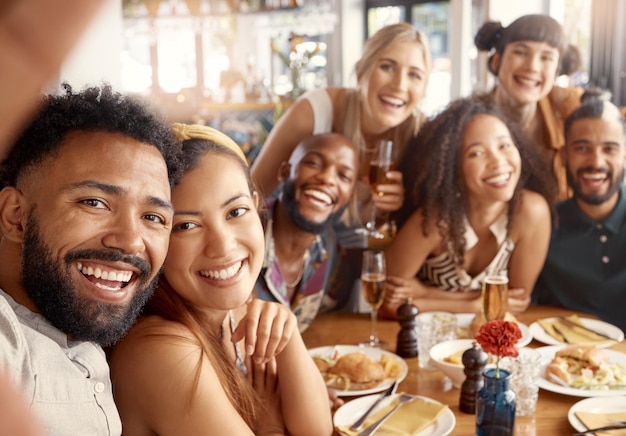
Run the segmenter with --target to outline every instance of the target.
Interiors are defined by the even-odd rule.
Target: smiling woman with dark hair
[[[549,241],[551,216],[548,200],[552,196],[551,185],[546,182],[547,173],[541,164],[531,143],[502,112],[489,96],[475,96],[452,102],[443,112],[425,125],[413,144],[417,152],[406,159],[406,168],[413,168],[421,162],[429,162],[419,173],[413,186],[407,187],[406,218],[392,244],[386,249],[387,271],[386,294],[381,313],[388,316],[395,316],[397,308],[409,298],[423,311],[442,310],[453,312],[478,312],[481,307],[481,285],[484,277],[494,275],[509,275],[509,309],[515,313],[525,310],[530,301],[530,293],[543,263]]]
[[[488,68],[497,77],[497,84],[492,93],[494,99],[510,118],[519,124],[527,134],[531,136],[546,167],[552,171],[553,181],[558,189],[556,200],[561,200],[570,196],[571,192],[568,187],[564,169],[558,150],[564,144],[563,133],[563,123],[571,111],[579,105],[583,90],[579,88],[564,88],[554,86],[558,74],[571,74],[580,68],[580,56],[577,48],[569,44],[561,25],[551,17],[544,15],[525,15],[513,21],[509,26],[503,27],[499,22],[489,21],[480,28],[475,37],[475,44],[478,50],[490,52]]]

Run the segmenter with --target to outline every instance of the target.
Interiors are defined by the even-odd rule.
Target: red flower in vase
[[[485,352],[496,356],[496,377],[499,377],[499,362],[502,357],[517,357],[519,353],[516,345],[522,336],[521,331],[517,323],[503,320],[492,320],[482,325],[479,330],[475,338]]]

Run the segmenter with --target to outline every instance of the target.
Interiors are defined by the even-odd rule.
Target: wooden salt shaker
[[[399,306],[397,310],[397,315],[401,328],[397,336],[397,343],[396,354],[402,357],[413,357],[417,356],[417,344],[416,321],[415,319],[419,311],[417,307],[411,303],[412,301],[409,297],[406,302]]]
[[[476,405],[476,395],[484,383],[482,374],[488,362],[488,355],[482,349],[477,342],[473,342],[472,347],[464,352],[462,356],[462,362],[464,366],[464,371],[466,378],[462,384],[460,394],[460,400],[459,407],[462,412],[467,413],[474,414]]]

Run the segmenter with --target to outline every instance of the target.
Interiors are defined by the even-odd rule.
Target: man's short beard
[[[329,215],[327,219],[321,223],[317,223],[307,219],[300,213],[299,204],[295,197],[295,182],[291,179],[287,179],[282,183],[280,200],[282,203],[288,216],[297,227],[309,233],[316,234],[316,235],[320,234],[340,221],[342,215],[347,206],[346,205],[337,211]]]
[[[613,178],[613,172],[608,170],[608,177],[610,181],[609,187],[606,193],[602,194],[587,194],[583,193],[578,182],[578,180],[568,167],[566,170],[567,180],[573,191],[574,197],[589,205],[600,205],[608,201],[613,197],[615,193],[619,192],[621,185],[625,175],[625,171],[624,167],[620,172],[620,176],[616,179]],[[587,171],[592,171],[592,168],[583,168],[578,170],[578,174]]]
[[[51,251],[46,245],[40,233],[34,210],[30,212],[24,238],[22,260],[22,285],[41,313],[53,326],[68,335],[70,340],[92,341],[104,346],[112,345],[122,338],[135,321],[143,307],[154,291],[157,282],[156,277],[148,283],[151,270],[146,261],[135,256],[125,256],[117,250],[106,249],[98,250],[73,250],[66,254],[63,265],[56,265]],[[112,261],[123,261],[133,265],[141,271],[139,277],[135,278],[139,283],[139,289],[127,305],[121,305],[99,301],[77,293],[70,274],[70,268],[76,268],[71,264],[78,259],[88,259]]]

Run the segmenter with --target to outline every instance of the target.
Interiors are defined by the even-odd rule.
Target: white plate
[[[626,389],[622,390],[587,390],[564,386],[549,381],[545,376],[545,368],[553,359],[556,352],[566,346],[548,346],[540,347],[536,349],[541,355],[541,366],[538,384],[539,387],[546,390],[567,395],[581,397],[608,397],[620,395],[626,395]],[[626,364],[626,354],[611,350],[603,350],[607,353],[609,362]]]
[[[375,402],[379,395],[369,395],[347,402],[335,412],[333,420],[335,428],[352,424]],[[434,423],[417,434],[417,436],[441,436],[450,434],[455,427],[456,421],[454,413],[448,407]],[[389,405],[398,394],[394,394],[383,400],[374,410],[376,411]],[[419,396],[417,397],[427,401],[438,403],[440,402],[427,397]]]
[[[624,341],[624,332],[619,327],[603,321],[587,318],[579,318],[583,325],[589,328],[614,338],[618,342]],[[535,339],[547,345],[563,345],[564,343],[551,336],[545,332],[538,322],[533,322],[530,326],[530,332]],[[608,342],[603,343],[598,343],[597,348],[607,348],[614,344]],[[557,318],[544,318],[548,321],[552,321]]]
[[[527,345],[532,341],[533,337],[530,330],[528,326],[520,322],[517,322],[522,334],[522,338],[518,341],[517,345],[518,349]],[[474,313],[456,313],[457,322],[457,326],[461,328],[461,330],[467,331],[472,320],[474,319],[475,315]],[[459,339],[464,339],[466,338],[459,337]]]
[[[584,431],[588,428],[575,416],[575,412],[603,413],[621,413],[626,412],[626,396],[617,396],[613,397],[606,397],[588,398],[577,402],[568,410],[568,418],[569,422],[576,431]]]
[[[336,352],[341,356],[350,353],[357,352],[361,352],[367,355],[374,361],[379,361],[382,354],[385,354],[397,361],[403,369],[397,379],[400,382],[405,378],[408,373],[408,366],[404,360],[397,355],[387,351],[376,348],[355,346],[351,345],[337,345],[335,346],[328,346],[309,349],[308,351],[311,356],[316,356],[330,357]],[[338,396],[349,396],[366,395],[382,391],[389,387],[396,379],[388,378],[378,385],[370,389],[358,390],[336,390]]]

